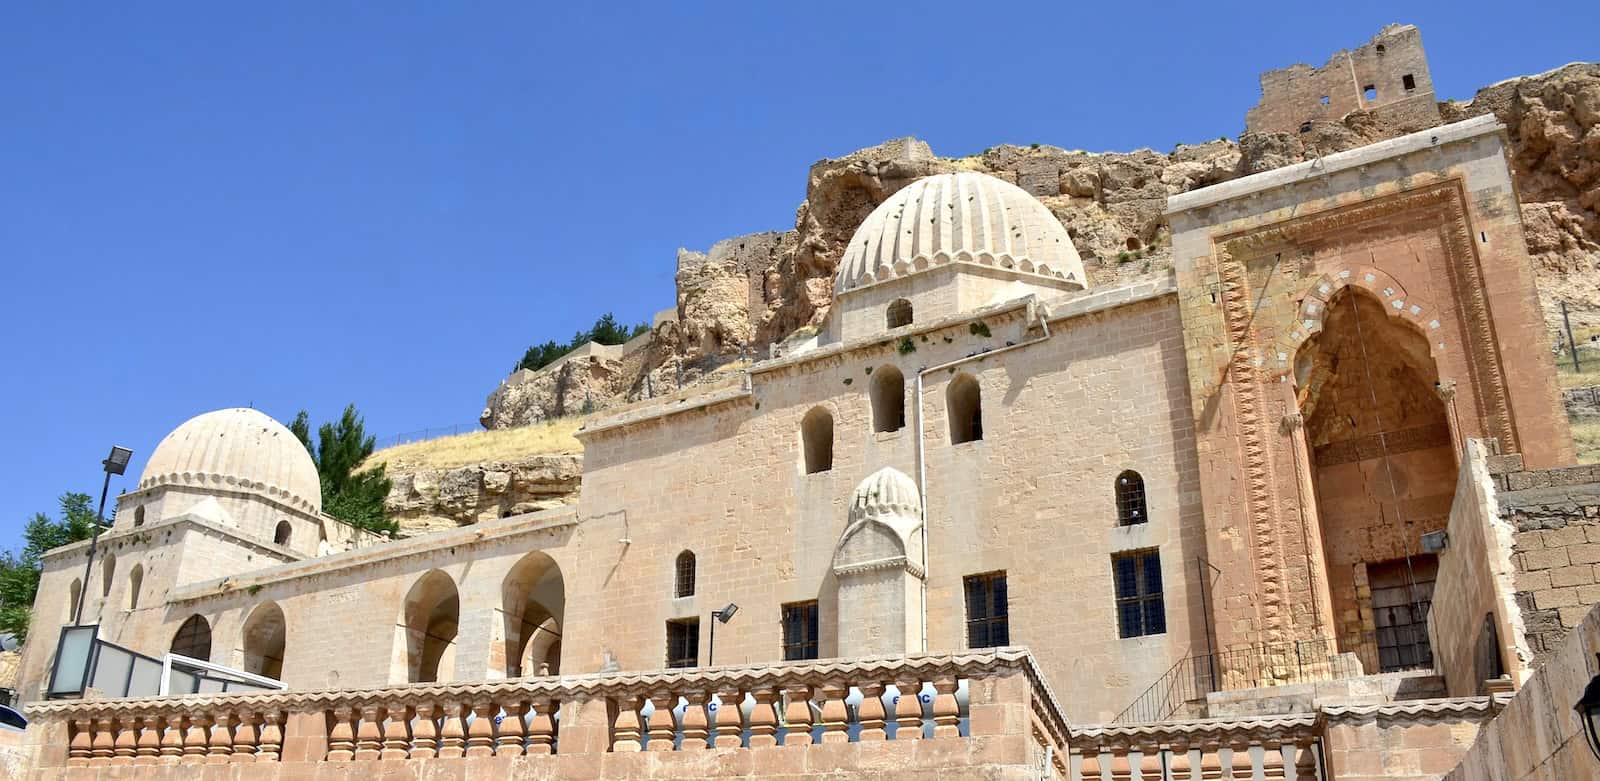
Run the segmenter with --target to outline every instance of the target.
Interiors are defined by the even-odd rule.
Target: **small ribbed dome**
[[[320,477],[307,449],[290,430],[271,417],[253,409],[235,408],[204,413],[185,422],[163,438],[149,458],[139,483],[140,490],[164,484],[254,492],[312,512],[321,512]]]
[[[974,263],[1087,285],[1079,255],[1063,226],[1042,203],[1018,187],[997,178],[969,171],[926,177],[907,185],[878,206],[855,232],[839,264],[834,290],[841,292],[948,263]]]
[[[866,478],[856,488],[852,498],[851,517],[899,516],[906,517],[916,517],[920,515],[920,498],[916,483],[907,475],[891,467],[884,467]]]

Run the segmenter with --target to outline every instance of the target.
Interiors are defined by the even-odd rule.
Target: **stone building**
[[[860,774],[1016,778],[1441,778],[1596,600],[1600,501],[1574,455],[1542,338],[1540,307],[1498,121],[1484,116],[1171,197],[1173,274],[1130,284],[1093,285],[1063,225],[1024,188],[972,171],[925,176],[889,195],[858,227],[839,264],[826,326],[713,385],[608,411],[579,432],[585,451],[577,505],[383,542],[322,516],[311,459],[283,426],[249,409],[205,413],[158,444],[137,490],[124,495],[85,580],[86,542],[48,553],[20,687],[37,721],[30,738],[32,777],[180,777],[206,763],[222,778],[429,776],[615,777]],[[199,658],[214,680],[286,690],[153,697],[132,687],[138,670],[103,669],[119,648],[182,665]],[[104,649],[88,662],[89,688],[135,698],[44,700],[45,687],[76,659],[56,646],[79,600]],[[1561,495],[1509,495],[1555,485]]]

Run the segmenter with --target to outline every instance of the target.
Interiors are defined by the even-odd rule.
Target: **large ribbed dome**
[[[855,232],[838,266],[835,289],[842,292],[947,263],[974,263],[1087,285],[1079,255],[1063,226],[1045,206],[1022,189],[997,178],[969,171],[926,177],[907,185],[878,206]]]
[[[139,483],[141,489],[162,485],[178,485],[254,492],[312,512],[321,511],[320,477],[307,449],[290,430],[272,418],[254,409],[234,408],[205,413],[186,421],[166,436],[151,454]]]

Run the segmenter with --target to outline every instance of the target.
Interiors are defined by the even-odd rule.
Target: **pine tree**
[[[38,513],[26,524],[23,535],[25,543],[21,553],[0,552],[0,633],[10,633],[20,642],[26,641],[33,604],[39,585],[42,553],[54,548],[88,538],[93,532],[96,517],[88,494],[68,493],[60,497],[60,520],[54,520],[44,513]]]
[[[317,443],[313,447],[308,412],[301,410],[289,427],[310,453],[320,475],[323,510],[330,515],[367,530],[393,533],[399,525],[386,517],[385,500],[393,483],[385,475],[384,464],[360,472],[356,469],[375,450],[375,439],[365,433],[363,420],[353,403],[346,407],[337,423],[325,423],[317,430]]]

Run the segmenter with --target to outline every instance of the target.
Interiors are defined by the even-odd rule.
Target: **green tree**
[[[386,517],[385,500],[392,485],[382,464],[360,472],[356,469],[374,451],[375,439],[365,433],[363,419],[358,413],[354,404],[349,404],[336,423],[324,423],[318,429],[316,446],[312,444],[309,414],[301,410],[289,427],[310,453],[319,472],[324,512],[358,527],[378,532],[395,532],[399,525]]]
[[[26,524],[23,535],[25,544],[20,553],[0,552],[0,632],[12,634],[19,642],[26,641],[32,609],[39,585],[42,554],[49,550],[90,537],[93,531],[96,516],[88,494],[68,493],[60,497],[60,519],[52,519],[44,513],[38,513]]]

